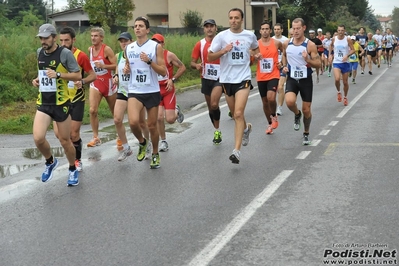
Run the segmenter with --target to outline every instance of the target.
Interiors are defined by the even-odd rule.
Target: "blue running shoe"
[[[76,170],[73,171],[69,170],[68,180],[67,185],[70,186],[77,186],[79,183],[78,175],[78,171]]]
[[[42,174],[42,179],[41,177],[42,182],[47,182],[52,179],[53,175],[53,172],[57,167],[59,163],[57,159],[55,157],[54,160],[52,164],[45,164],[46,168],[44,172]]]

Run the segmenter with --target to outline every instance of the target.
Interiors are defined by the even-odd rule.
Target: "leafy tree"
[[[332,14],[331,13],[330,19],[334,26],[336,26],[333,30],[333,31],[337,31],[337,27],[340,25],[344,25],[347,33],[351,34],[353,32],[357,32],[360,27],[360,21],[357,17],[350,13],[349,8],[348,6],[342,6],[340,10],[338,10]]]
[[[104,26],[112,27],[113,26],[122,26],[126,25],[128,20],[131,20],[133,16],[132,11],[136,8],[131,0],[85,0],[84,10],[89,14],[90,22],[94,24],[99,23]]]
[[[18,21],[22,21],[23,14],[21,17],[20,11],[28,11],[30,10],[30,6],[33,6],[35,11],[37,11],[37,15],[41,17],[41,19],[47,18],[46,17],[46,8],[45,3],[41,0],[8,0],[5,2],[9,11],[7,15],[8,19],[17,19]]]
[[[197,11],[189,10],[186,11],[181,13],[180,14],[180,19],[182,26],[189,29],[198,28],[202,26],[202,19],[203,15]]]
[[[84,6],[86,1],[84,0],[68,0],[68,9],[79,8],[77,7],[82,7]]]
[[[399,35],[399,8],[395,6],[393,10],[392,11],[392,15],[391,15],[393,22],[391,24],[391,28],[394,34],[397,36]]]
[[[43,21],[45,20],[40,19],[40,16],[37,15],[38,11],[34,9],[35,8],[31,5],[28,11],[20,11],[19,14],[22,18],[22,23],[20,23],[24,26],[33,26],[38,27],[45,22]]]
[[[374,31],[379,28],[381,29],[381,25],[374,14],[373,15],[374,11],[370,6],[368,7],[367,7],[365,15],[363,18],[362,22],[367,26],[373,31]]]

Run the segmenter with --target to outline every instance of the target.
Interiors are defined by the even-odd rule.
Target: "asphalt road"
[[[346,108],[337,102],[333,79],[323,75],[319,84],[315,84],[312,110],[313,114],[310,136],[314,144],[302,147],[302,133],[293,131],[293,115],[285,108],[278,127],[273,135],[265,135],[266,122],[257,90],[252,92],[246,108],[246,119],[254,125],[249,145],[242,148],[240,165],[233,165],[228,158],[234,146],[233,137],[234,121],[229,118],[223,101],[221,127],[224,142],[218,146],[212,145],[213,131],[199,91],[194,90],[178,95],[178,101],[186,112],[186,122],[168,127],[169,151],[161,154],[161,169],[149,170],[149,161],[138,162],[134,155],[120,164],[114,141],[84,151],[84,167],[78,187],[66,187],[67,173],[66,159],[62,158],[53,180],[43,185],[39,180],[43,167],[42,158],[26,159],[18,153],[34,144],[29,136],[19,137],[1,136],[1,158],[20,160],[22,165],[39,164],[19,173],[0,179],[0,265],[183,265],[328,265],[330,259],[341,259],[347,265],[378,265],[392,260],[391,265],[397,264],[396,251],[399,247],[397,222],[399,218],[396,204],[399,200],[398,169],[398,118],[399,108],[398,75],[399,65],[396,58],[390,70],[385,65],[373,71],[374,75],[359,75],[356,85],[350,85],[349,104]],[[129,133],[131,144],[137,153],[137,143]],[[82,135],[88,140],[91,134],[87,131]],[[57,143],[49,132],[51,143]],[[108,137],[107,131],[102,133],[104,139]]]

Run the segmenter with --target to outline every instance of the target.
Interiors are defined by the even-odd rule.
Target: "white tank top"
[[[157,74],[150,65],[140,59],[140,53],[142,52],[146,53],[151,60],[155,63],[157,63],[156,58],[156,48],[158,44],[157,42],[148,39],[145,43],[140,46],[136,42],[129,44],[126,48],[126,55],[129,61],[130,67],[130,80],[128,88],[128,93],[134,93],[141,94],[159,92],[160,90]]]
[[[340,40],[339,41],[338,36],[335,36],[334,43],[334,56],[333,63],[343,63],[343,57],[349,54],[349,52],[348,37],[344,37],[344,39]]]
[[[117,57],[118,81],[118,93],[122,93],[123,95],[127,97],[128,87],[130,79],[131,74],[130,73],[126,74],[124,74],[123,70],[125,66],[126,60],[123,56],[123,51],[119,53],[118,53]]]

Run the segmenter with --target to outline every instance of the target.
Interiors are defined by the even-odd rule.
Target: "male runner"
[[[318,50],[319,58],[323,54],[319,50],[323,45],[321,40],[315,36],[315,31],[313,30],[309,30],[309,40],[313,42],[316,46]],[[319,77],[320,67],[316,68],[317,81],[315,82],[319,83]],[[321,63],[321,58],[320,61]]]
[[[378,45],[376,50],[377,62],[378,67],[379,69],[381,64],[382,46],[382,40],[383,36],[380,33],[380,29],[377,29],[373,37],[377,42]]]
[[[359,60],[359,54],[363,54],[364,50],[363,49],[358,42],[357,40],[356,42],[356,36],[351,36],[350,38],[353,44],[354,49],[355,51],[349,58],[350,67],[352,75],[352,83],[356,85],[356,81],[355,80],[357,75],[357,71]]]
[[[324,48],[323,57],[324,58],[326,62],[325,67],[325,71],[327,72],[328,70],[328,77],[331,77],[331,73],[332,65],[329,60],[329,49],[331,42],[331,33],[328,31],[327,31],[324,39],[322,42]]]
[[[365,64],[366,66],[365,60],[367,56],[365,47],[367,40],[367,36],[365,32],[365,28],[364,27],[360,27],[358,36],[357,34],[356,37],[356,39],[364,51],[363,53],[359,54],[359,60],[361,68],[361,74],[364,74],[365,68]]]

